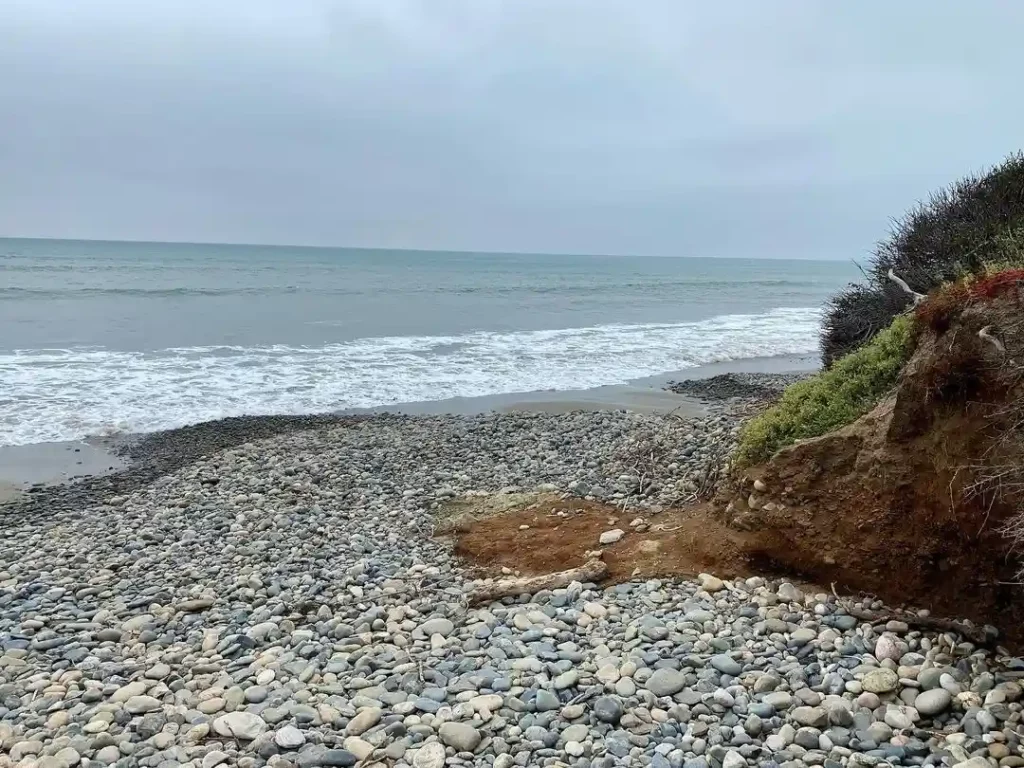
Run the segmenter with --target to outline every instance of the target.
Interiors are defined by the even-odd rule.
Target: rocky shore
[[[799,373],[727,373],[703,379],[692,379],[669,383],[666,388],[672,392],[693,397],[708,402],[732,401],[737,402],[761,402],[774,400],[790,385],[811,376],[810,371]]]
[[[832,595],[762,578],[657,580],[605,586],[584,584],[478,607],[465,603],[468,580],[443,540],[432,539],[434,511],[447,500],[470,492],[563,491],[653,513],[689,494],[697,476],[730,445],[738,425],[735,417],[723,409],[699,420],[610,412],[469,416],[230,420],[146,438],[126,448],[136,463],[124,473],[39,492],[25,503],[0,506],[0,766],[334,766],[437,768],[444,766],[638,766],[702,768],[911,765],[1022,766],[1020,663],[950,636],[921,632],[898,622],[874,627],[847,614]],[[637,465],[650,455],[654,481],[637,483]]]

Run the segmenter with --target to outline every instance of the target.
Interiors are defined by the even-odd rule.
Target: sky
[[[862,258],[887,230],[889,221],[934,189],[1021,148],[1024,4],[1013,0],[771,0],[462,0],[3,0],[0,17],[0,236],[299,244],[399,248],[687,256]]]

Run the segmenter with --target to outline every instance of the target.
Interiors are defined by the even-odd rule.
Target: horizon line
[[[491,256],[554,256],[606,258],[698,259],[747,261],[752,260],[775,261],[805,261],[838,262],[847,261],[857,264],[854,258],[835,258],[752,256],[661,255],[641,254],[526,251],[480,250],[432,248],[420,248],[338,245],[323,245],[214,241],[163,240],[104,238],[79,238],[0,235],[0,240],[16,240],[50,242],[70,242],[159,245],[212,246],[270,248],[285,248],[319,250],[339,250],[385,252],[397,251],[427,254],[457,254]]]

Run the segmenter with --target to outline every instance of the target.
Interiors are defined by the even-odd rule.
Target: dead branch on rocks
[[[581,567],[539,576],[505,579],[482,585],[469,592],[466,598],[468,603],[472,605],[498,600],[504,597],[535,593],[544,590],[552,590],[566,587],[574,581],[585,582],[594,582],[603,578],[607,573],[607,566],[602,560],[590,559]]]
[[[913,628],[935,631],[952,632],[959,634],[977,645],[984,647],[994,647],[998,639],[998,632],[988,625],[977,626],[970,622],[927,616],[921,616],[911,611],[891,609],[883,612],[876,612],[857,607],[849,601],[839,597],[833,584],[832,589],[840,608],[853,617],[872,624],[884,624],[893,620],[902,622]]]

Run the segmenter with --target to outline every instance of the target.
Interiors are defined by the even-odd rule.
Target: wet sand
[[[50,485],[70,481],[78,478],[108,474],[126,467],[125,461],[114,453],[115,445],[114,440],[98,440],[45,443],[16,446],[0,446],[0,503],[15,499],[26,489],[32,486]]]

